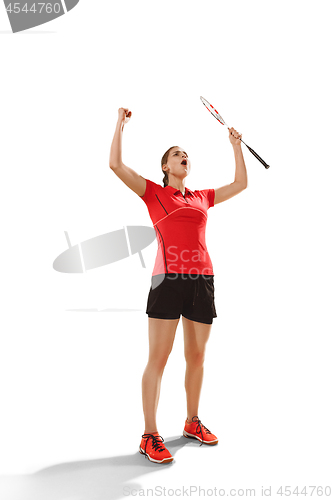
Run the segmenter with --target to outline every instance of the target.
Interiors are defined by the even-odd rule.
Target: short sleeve
[[[208,203],[208,207],[206,208],[210,208],[214,206],[215,196],[215,189],[207,189],[203,190],[200,190],[200,192],[205,199],[206,199]]]
[[[147,204],[149,204],[152,200],[154,196],[156,184],[149,180],[150,179],[145,179],[146,181],[146,189],[144,195],[139,197]]]
[[[215,189],[208,189],[208,194],[209,208],[213,207],[214,206],[215,196]]]

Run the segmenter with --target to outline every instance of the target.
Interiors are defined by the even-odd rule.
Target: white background
[[[124,487],[145,488],[160,485],[172,488],[193,485],[209,488],[256,488],[259,497],[262,486],[281,486],[332,485],[332,244],[332,218],[331,99],[332,4],[328,1],[205,1],[81,1],[75,9],[48,24],[13,35],[4,8],[0,7],[1,79],[1,209],[2,219],[1,272],[1,474],[7,498],[102,499],[121,498]],[[68,247],[64,231],[68,231],[72,245],[128,225],[152,225],[145,204],[108,168],[108,157],[119,106],[127,107],[134,113],[124,132],[123,161],[145,177],[162,184],[160,157],[172,144],[185,148],[193,165],[186,185],[191,189],[216,188],[234,181],[234,158],[226,129],[208,114],[199,99],[200,94],[213,103],[227,121],[272,166],[267,170],[243,147],[248,174],[248,188],[238,196],[210,209],[205,240],[214,266],[217,314],[207,348],[199,418],[219,439],[219,445],[211,448],[191,443],[179,448],[171,466],[155,466],[137,452],[144,426],[141,402],[141,379],[148,353],[146,302],[157,247],[156,242],[142,252],[147,268],[142,268],[138,255],[79,275],[58,273],[52,267],[54,259]],[[179,322],[176,339],[163,377],[157,427],[167,443],[181,436],[186,414],[182,326]],[[137,310],[125,312],[102,311],[113,308]]]

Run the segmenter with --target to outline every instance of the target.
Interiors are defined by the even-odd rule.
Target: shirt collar
[[[175,191],[172,193],[175,195],[181,193],[181,191],[180,190],[176,190],[171,186],[168,185],[164,187],[165,189],[166,187]],[[193,191],[189,190],[186,186],[185,188],[185,195],[189,195],[194,196],[194,195]]]

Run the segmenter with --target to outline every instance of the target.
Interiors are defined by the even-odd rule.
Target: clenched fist
[[[130,119],[132,115],[132,112],[127,108],[119,108],[118,111],[118,122],[120,122],[122,124],[126,124]]]

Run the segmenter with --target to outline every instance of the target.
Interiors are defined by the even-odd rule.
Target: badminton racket
[[[215,108],[205,99],[201,96],[200,98],[205,107],[209,110],[212,115],[223,125],[225,125],[229,130],[229,127],[225,121]],[[264,166],[267,170],[269,167],[269,165],[251,148],[241,139],[240,139],[243,143],[248,149]]]

